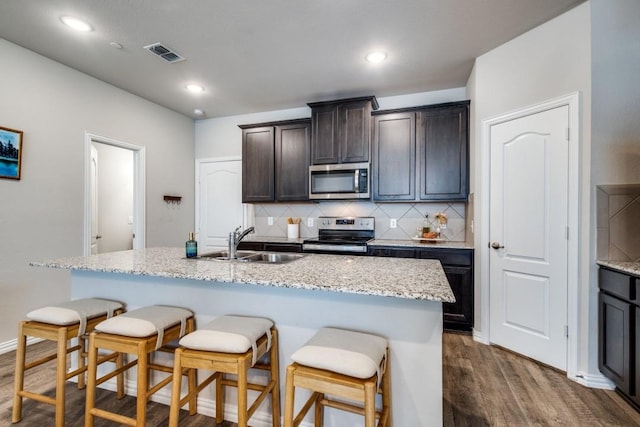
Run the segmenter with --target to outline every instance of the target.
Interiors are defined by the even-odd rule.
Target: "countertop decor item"
[[[2,127],[0,127],[0,178],[20,180],[21,172],[21,163],[22,143],[23,131]]]

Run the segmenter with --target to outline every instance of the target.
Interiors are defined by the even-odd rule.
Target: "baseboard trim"
[[[612,382],[602,374],[590,374],[583,372],[579,372],[573,377],[567,377],[578,383],[587,387],[601,389],[614,390],[616,385]]]
[[[0,354],[4,354],[13,351],[17,350],[17,339],[13,339],[5,342],[0,343]],[[28,337],[26,342],[27,346],[40,342],[45,340],[40,338]]]

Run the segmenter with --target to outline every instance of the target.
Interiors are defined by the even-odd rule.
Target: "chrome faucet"
[[[228,259],[236,259],[236,254],[237,248],[242,239],[248,234],[254,232],[255,230],[253,226],[248,228],[241,232],[240,233],[241,226],[238,226],[234,231],[229,233],[228,252]]]

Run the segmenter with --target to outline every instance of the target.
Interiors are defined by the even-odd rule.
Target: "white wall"
[[[0,38],[0,94],[0,125],[24,131],[22,159],[22,179],[18,181],[0,179],[0,282],[0,343],[15,340],[17,323],[30,309],[68,299],[70,294],[69,271],[28,267],[29,261],[83,254],[83,234],[84,134],[88,132],[146,148],[146,220],[147,246],[182,245],[194,223],[194,125],[191,119],[147,101],[8,42]],[[162,194],[177,194],[184,197],[179,209],[169,208],[162,199]]]
[[[580,296],[579,353],[582,357],[579,363],[579,370],[595,372],[593,362],[597,332],[592,321],[595,317],[591,310],[590,301],[592,296],[588,280],[589,274],[590,250],[588,243],[590,234],[590,191],[589,184],[591,132],[591,108],[590,3],[586,2],[548,22],[477,58],[469,83],[469,96],[472,102],[472,125],[471,144],[474,148],[475,166],[472,189],[475,193],[475,209],[476,261],[488,243],[478,240],[483,222],[481,205],[488,202],[488,195],[483,194],[479,181],[487,172],[487,166],[482,160],[486,142],[481,139],[482,121],[500,115],[553,98],[579,91],[582,97],[581,160],[580,199],[581,234],[583,243],[579,257],[580,273]],[[489,285],[481,282],[488,266],[476,262],[476,299],[475,326],[476,334],[481,336],[486,328],[482,323],[482,309],[480,302]]]
[[[596,233],[597,229],[596,206],[596,186],[606,184],[640,184],[640,85],[638,81],[640,74],[640,28],[638,24],[640,15],[640,3],[636,0],[591,0],[592,62],[592,109],[591,132],[591,170],[588,190],[591,196],[589,230],[589,248],[588,259],[590,293],[589,308],[590,356],[589,363],[590,369],[597,371],[597,352],[595,348],[597,324],[597,266],[595,262],[597,251]]]

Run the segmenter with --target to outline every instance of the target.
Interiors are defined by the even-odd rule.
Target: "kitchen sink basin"
[[[236,258],[231,261],[255,263],[282,264],[292,262],[305,256],[305,254],[293,253],[271,252],[237,251]],[[196,258],[208,260],[229,261],[229,254],[227,250],[223,250],[200,255]]]

